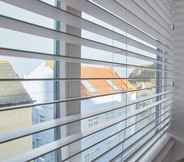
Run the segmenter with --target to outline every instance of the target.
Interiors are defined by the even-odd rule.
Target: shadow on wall
[[[180,160],[176,162],[184,162],[184,159]]]

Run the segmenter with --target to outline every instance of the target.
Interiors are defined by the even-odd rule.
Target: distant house
[[[102,125],[102,123],[108,124],[122,120],[122,122],[105,130],[100,133],[95,134],[94,136],[90,137],[83,142],[81,142],[81,147],[84,148],[89,145],[95,144],[94,142],[104,138],[122,129],[129,123],[134,123],[136,118],[133,118],[128,121],[123,121],[125,116],[129,116],[135,114],[136,106],[134,105],[128,107],[128,111],[123,108],[123,105],[126,105],[136,100],[136,92],[133,92],[135,90],[135,86],[126,79],[122,79],[122,76],[119,75],[114,68],[105,66],[95,66],[84,64],[81,67],[81,78],[103,78],[105,79],[83,80],[81,82],[81,90],[82,96],[89,95],[105,95],[102,97],[93,98],[91,99],[82,101],[81,106],[82,115],[84,116],[88,114],[99,112],[102,112],[110,110],[113,108],[117,110],[107,112],[97,116],[86,119],[81,122],[82,131],[86,132],[84,131],[91,129],[95,129]],[[81,155],[82,162],[89,162],[97,156],[115,145],[121,141],[125,138],[125,131],[121,131],[120,133],[108,139],[104,142],[100,143],[100,145],[96,145],[92,148],[86,152]],[[122,151],[122,145],[113,150],[113,154],[115,155]],[[108,157],[103,157],[102,161],[109,161]],[[135,127],[131,127],[130,132],[134,131]],[[104,94],[114,93],[114,95],[106,95]],[[128,91],[133,91],[128,93],[125,93]]]
[[[122,77],[111,67],[101,66],[81,65],[81,78],[100,78],[104,77],[104,80],[103,79],[97,80],[99,79],[81,81],[81,90],[82,96],[89,95],[101,95],[120,91],[121,93],[114,95],[109,95],[102,97],[90,99],[86,101],[82,101],[81,105],[82,113],[84,116],[87,114],[103,111],[107,111],[113,107],[116,108],[120,106],[134,102],[139,98],[143,98],[152,94],[154,90],[151,89],[139,91],[133,91],[139,89],[143,89],[147,87],[154,87],[154,81],[150,79],[145,81],[141,80],[117,79]],[[145,105],[141,104],[137,104],[127,107],[126,112],[123,108],[115,111],[111,111],[102,115],[92,117],[86,120],[82,121],[82,131],[86,132],[85,131],[89,129],[94,129],[101,125],[102,123],[115,122],[126,117],[124,116],[130,116],[145,110],[145,106],[153,101],[149,100],[145,102],[144,101]],[[104,138],[112,132],[115,132],[130,124],[135,124],[126,130],[126,136],[130,135],[148,123],[154,117],[147,118],[141,122],[136,124],[135,123],[141,119],[149,115],[150,111],[144,111],[146,112],[131,118],[129,120],[118,125],[105,130],[102,133],[98,133],[97,135],[90,138],[81,144],[84,149],[88,145],[92,145],[95,140],[99,140],[99,138]],[[121,141],[125,138],[125,132],[123,131],[117,135],[110,138],[104,142],[99,145],[94,146],[90,151],[82,153],[82,160],[85,162],[89,162],[95,157],[112,147]],[[143,73],[151,78],[153,78],[154,73],[149,71],[142,72],[142,70],[139,75],[138,68],[129,75],[130,78],[141,78],[140,75],[144,75]],[[113,150],[113,155],[117,154],[122,151],[122,147],[126,147],[136,140],[136,138],[128,140],[121,146]],[[103,161],[109,161],[108,157],[103,157]],[[137,134],[137,138],[141,136],[142,131],[141,133]],[[105,79],[105,78],[116,78],[114,79]],[[131,91],[127,93],[123,93],[123,92]]]
[[[103,97],[98,97],[86,100],[81,100],[81,109],[82,115],[88,114],[97,111],[101,111],[104,109],[111,108],[114,104],[114,107],[119,105],[125,105],[136,99],[135,96],[137,95],[133,92],[128,94],[128,98],[125,92],[135,90],[135,86],[126,79],[121,79],[121,77],[112,67],[93,65],[85,64],[81,64],[81,71],[80,78],[88,78],[87,80],[81,79],[81,87],[80,91],[81,97],[89,96],[94,95],[104,95]],[[48,101],[52,101],[54,98],[54,87],[52,81],[43,81],[41,82],[35,82],[29,85],[29,84],[25,85],[26,89],[30,93],[32,98],[37,101],[41,102]],[[49,78],[53,78],[53,72],[54,66],[52,61],[46,61],[41,64],[35,69],[26,77],[31,78],[38,77]],[[43,110],[41,108],[34,111],[39,111],[33,116],[34,122],[40,122],[40,120],[48,120],[49,118],[53,118],[53,114],[47,114],[50,113],[54,113],[50,110],[44,109],[43,113],[38,112]],[[103,75],[104,79],[88,79],[91,78],[101,78]],[[118,94],[112,95],[105,95],[110,93],[117,93]],[[38,93],[34,93],[35,89]],[[115,78],[113,79],[106,79],[108,78]],[[62,78],[62,73],[61,76]],[[49,108],[52,109],[54,108]]]
[[[86,80],[82,80],[81,83],[81,92],[82,96],[89,95],[104,95],[104,96],[82,101],[81,106],[83,116],[84,115],[98,111],[104,111],[109,109],[109,108],[121,106],[126,105],[126,104],[131,102],[137,98],[135,98],[136,94],[133,92],[128,94],[125,92],[135,90],[135,88],[130,82],[125,79],[121,79],[121,75],[120,77],[117,72],[111,67],[103,66],[95,66],[84,64],[82,65],[81,66],[81,78],[100,78],[104,77],[104,81],[103,79]],[[94,126],[91,126],[94,124],[90,123],[90,122],[99,123],[99,124],[103,121],[97,121],[99,120],[103,120],[103,118],[99,116],[100,117],[96,116],[95,121],[91,119],[89,119],[89,123],[89,127],[83,125],[84,129],[84,130]],[[105,116],[111,116],[112,119],[117,117],[118,112],[123,110],[124,109],[117,111],[113,111],[108,113],[107,112]],[[108,93],[116,93],[113,95],[107,95],[105,94],[110,94]],[[107,79],[109,78],[115,78],[113,79]],[[106,120],[110,120],[109,118]]]
[[[0,87],[0,107],[4,106],[8,106],[27,103],[33,102],[29,95],[28,94],[20,81],[14,81],[16,82],[11,82],[11,85],[10,82],[1,82]],[[0,78],[18,78],[18,76],[14,70],[11,64],[7,61],[0,61],[0,70],[1,68]]]
[[[135,89],[135,88],[130,82],[125,79],[121,79],[121,77],[112,67],[104,66],[97,66],[84,64],[82,65],[81,66],[81,78],[101,78],[100,80],[98,79],[94,80],[82,81],[82,85],[81,83],[82,89],[82,95],[88,94],[86,95],[97,94],[105,94],[110,92],[110,91],[114,92],[115,91],[130,91]],[[94,90],[92,92],[88,84],[92,85],[93,88],[94,86]],[[105,79],[107,78],[115,78],[113,79]],[[104,79],[104,80],[102,79],[103,77]]]
[[[115,122],[139,111],[145,105],[133,105],[128,107],[128,111],[123,108],[123,106],[133,102],[138,98],[144,96],[144,93],[150,93],[150,91],[139,94],[133,91],[137,88],[143,88],[147,85],[153,85],[149,82],[136,82],[131,80],[123,79],[114,68],[111,67],[85,64],[81,64],[81,71],[80,78],[89,78],[85,80],[81,79],[81,87],[80,91],[81,97],[90,96],[98,96],[93,98],[81,101],[81,115],[84,116],[97,112],[103,112],[119,107],[119,109],[105,113],[101,115],[89,118],[81,121],[81,131],[84,132],[90,129],[95,129],[103,123]],[[22,83],[19,81],[9,83],[3,81],[0,85],[0,107],[7,106],[30,103],[31,102],[45,102],[54,100],[54,86],[53,81],[44,81],[26,82]],[[31,125],[46,121],[54,118],[54,105],[48,105],[46,106],[39,106],[32,109],[26,109],[3,112],[0,113],[0,119],[4,123],[0,122],[0,130],[6,132],[21,127],[30,127]],[[54,130],[48,130],[48,131],[33,135],[33,137],[25,137],[26,145],[21,146],[19,141],[17,152],[9,151],[16,154],[27,149],[35,148],[54,140]],[[123,131],[119,136],[109,140],[107,140],[107,143],[103,143],[104,147],[99,147],[96,145],[90,152],[84,152],[81,156],[81,161],[87,162],[91,160],[100,153],[122,140],[124,133]],[[54,73],[53,72],[54,67],[53,63],[49,61],[43,62],[30,73],[27,78],[43,77],[44,78],[52,78]],[[1,71],[0,78],[18,78],[18,76],[9,62],[5,61],[0,61],[0,67]],[[107,135],[112,132],[122,129],[127,123],[123,122],[121,125],[117,125],[104,131],[100,136],[102,137]],[[48,161],[54,161],[54,155],[49,155],[37,160],[38,162],[43,160]],[[92,143],[90,136],[85,142],[81,142],[81,148],[84,148]],[[139,77],[139,73],[135,70],[129,75],[132,77]],[[135,117],[128,121],[128,123],[135,123],[140,117]],[[139,126],[131,127],[129,133],[134,132]],[[8,150],[7,153],[3,153],[2,157],[6,158],[9,154]],[[0,154],[4,152],[1,147],[0,148]],[[117,153],[122,149],[116,149]],[[109,95],[109,93],[116,93],[113,95]],[[133,92],[125,93],[128,91],[132,91]],[[97,79],[102,77],[105,79]],[[6,148],[10,148],[9,144]],[[97,135],[92,138],[97,138]],[[8,120],[7,123],[3,121]],[[97,95],[103,95],[100,97]],[[7,118],[8,115],[11,118]]]
[[[138,85],[126,79],[122,79],[122,78],[114,68],[105,66],[93,65],[85,64],[81,64],[81,72],[80,77],[83,78],[89,78],[85,80],[83,79],[81,81],[81,87],[80,91],[81,97],[96,95],[104,95],[101,97],[96,97],[89,99],[80,101],[81,113],[82,117],[96,112],[101,112],[110,110],[113,108],[121,107],[114,111],[110,111],[101,115],[89,118],[81,121],[81,131],[84,132],[90,129],[94,129],[101,125],[102,123],[115,122],[118,120],[134,114],[138,111],[136,105],[132,105],[127,107],[128,111],[123,108],[123,105],[126,105],[136,101],[138,95],[135,90]],[[41,82],[35,82],[29,85],[24,84],[27,90],[31,96],[31,98],[37,102],[41,102],[50,101],[54,100],[54,87],[52,81],[43,81]],[[92,150],[93,151],[85,152],[81,155],[81,161],[87,162],[91,160],[96,156],[115,144],[124,138],[124,131],[119,136],[112,139],[107,140],[108,144],[104,142],[99,148],[97,144]],[[53,105],[48,105],[45,107],[43,106],[33,109],[33,123],[37,123],[45,121],[54,118],[54,109]],[[39,77],[48,78],[52,78],[54,73],[53,72],[54,67],[53,63],[49,61],[46,61],[42,63],[27,76],[29,78]],[[55,139],[53,131],[48,131],[33,136],[33,141],[34,147],[38,147],[43,144],[47,143]],[[99,136],[104,137],[110,133],[121,129],[128,123],[124,122],[121,124],[106,130]],[[85,148],[87,145],[91,145],[93,141],[90,137],[84,141],[86,142],[81,142],[81,148]],[[137,119],[136,117],[126,121],[129,123],[135,123]],[[45,162],[51,160],[54,156],[51,155],[44,158]],[[133,126],[129,131],[130,134],[136,130],[138,126]],[[111,93],[117,93],[118,94],[110,95],[105,95]],[[100,139],[98,135],[93,137],[94,138]],[[117,149],[116,152],[121,151],[121,149]],[[104,77],[104,79],[94,79],[97,78],[101,78]],[[132,91],[133,92],[125,93],[128,91]],[[34,93],[35,91],[39,93]],[[101,146],[104,145],[104,147]]]
[[[25,82],[24,85],[27,91],[35,102],[36,103],[52,102],[54,99],[54,82],[52,81],[35,81],[31,82]],[[54,119],[54,104],[49,104],[47,105],[37,106],[32,109],[32,120],[33,124],[38,124],[49,120]],[[31,71],[29,75],[26,76],[26,78],[52,78],[54,73],[53,72],[53,62],[51,61],[44,61]],[[34,148],[40,147],[42,145],[46,144],[55,140],[54,129],[50,129],[50,130],[45,131],[32,135],[33,147]],[[35,160],[35,162],[50,162],[50,161],[54,162],[55,160],[55,154],[53,153],[49,153],[51,154],[46,155]]]
[[[2,108],[1,107],[12,106],[23,104],[25,104],[33,102],[23,85],[20,81],[11,82],[2,82],[1,80],[0,84],[0,109]],[[10,132],[15,130],[19,128],[27,128],[32,126],[32,110],[31,108],[27,108],[25,109],[6,111],[4,111],[0,112],[0,129],[1,133]],[[31,149],[32,149],[32,139],[30,136],[19,140],[17,140],[0,145],[0,161],[13,157],[20,153],[20,154]],[[18,78],[18,76],[12,66],[8,61],[0,61],[0,78]]]
[[[135,78],[133,79],[129,79],[129,82],[135,86],[140,89],[144,89],[146,90],[139,91],[136,93],[136,97],[137,99],[142,98],[149,96],[151,96],[155,94],[156,92],[156,73],[158,73],[154,70],[144,69],[134,69],[129,76],[129,78]],[[136,110],[137,112],[142,111],[147,106],[152,104],[156,100],[154,97],[153,99],[147,100],[147,101],[136,104]],[[156,111],[153,109],[144,113],[142,113],[136,117],[136,120],[139,120],[145,117],[150,113]],[[141,124],[137,125],[136,126],[137,129],[143,125]],[[150,65],[146,67],[149,68],[153,68],[153,65]],[[147,118],[147,122],[151,120],[151,117],[149,118]],[[154,116],[152,117],[153,119],[154,117]],[[141,79],[144,78],[146,79]],[[135,79],[136,78],[138,79]],[[145,122],[146,124],[146,121]]]

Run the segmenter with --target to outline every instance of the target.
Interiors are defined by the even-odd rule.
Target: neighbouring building
[[[106,111],[111,108],[125,105],[136,100],[136,93],[134,92],[127,94],[124,92],[134,90],[135,88],[130,82],[125,79],[117,79],[122,77],[111,67],[101,66],[96,66],[85,64],[81,64],[81,78],[91,78],[89,77],[98,78],[102,76],[105,78],[116,78],[114,79],[106,79],[81,80],[81,97],[93,95],[100,95],[117,92],[121,92],[114,95],[105,95],[102,97],[97,97],[92,99],[82,100],[80,104],[81,104],[81,113],[82,117],[83,117],[92,113]],[[128,114],[125,113],[125,109],[123,107],[117,110],[102,114],[101,116],[97,116],[81,121],[81,131],[84,132],[91,129],[94,129],[101,125],[101,123],[112,122],[125,118],[125,115],[131,115],[135,112],[135,105],[129,107]],[[52,81],[44,81],[40,82],[35,82],[30,85],[24,85],[34,101],[45,102],[53,100],[53,96],[54,86]],[[34,124],[49,120],[54,118],[54,105],[47,105],[46,107],[42,106],[35,109],[33,109],[33,122]],[[81,156],[81,160],[85,162],[89,161],[97,155],[110,147],[116,142],[123,139],[121,137],[125,135],[123,131],[122,134],[112,140],[112,139],[109,140],[108,145],[104,142],[104,147],[98,147],[98,145],[92,148],[94,151],[84,152]],[[29,78],[42,76],[44,78],[49,78],[53,77],[53,63],[49,61],[41,64],[35,69],[27,76]],[[36,135],[33,135],[33,143],[36,148],[42,145],[54,140],[54,129],[46,132],[40,133]],[[89,138],[82,142],[81,143],[81,148],[84,149],[87,145],[92,144],[90,138]],[[105,131],[114,131],[117,129],[122,129],[122,123],[124,127],[127,123],[122,121],[121,125],[114,127]],[[44,160],[47,161],[50,159],[54,158],[54,155],[48,155]],[[31,91],[35,91],[35,89],[40,93],[34,93]],[[132,118],[129,122],[136,121]],[[136,128],[132,127],[132,131]],[[103,134],[106,134],[104,130]],[[40,159],[41,162],[43,159]]]
[[[32,103],[33,101],[20,81],[11,82],[11,84],[8,83],[10,82],[5,82],[1,81],[0,84],[0,108],[3,107],[13,106],[18,105]],[[28,108],[24,109],[7,111],[4,111],[0,112],[0,131],[1,133],[5,133],[13,131],[17,129],[27,128],[32,126],[32,108]],[[33,137],[29,136],[22,139],[19,139],[3,144],[0,145],[0,161],[7,159],[10,157],[18,156],[16,155],[32,149],[32,138]],[[18,76],[12,66],[8,61],[1,61],[0,59],[0,78],[18,78]]]

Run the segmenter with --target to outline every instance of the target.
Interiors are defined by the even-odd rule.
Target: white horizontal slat
[[[169,123],[167,121],[165,125],[164,123],[164,127],[163,125],[162,128],[158,131],[161,131],[155,135],[154,134],[145,142],[139,146],[138,146],[137,150],[132,153],[131,154],[128,158],[126,158],[125,162],[138,162],[140,161],[147,162],[145,161],[142,159],[141,160],[142,156],[146,155],[144,154],[151,149],[150,147],[154,145],[159,141],[162,136],[166,134],[166,132],[169,127]],[[144,139],[143,137],[141,140]]]
[[[158,42],[140,30],[129,24],[128,24],[122,20],[108,12],[96,6],[87,0],[81,0],[80,5],[77,1],[69,0],[76,4],[75,6],[76,8],[85,12],[103,21],[119,28],[120,29],[129,33],[136,36],[136,37],[140,38],[146,42],[147,42],[153,45],[153,46],[157,46]],[[37,0],[32,0],[31,2],[31,4],[29,0],[22,1],[24,0],[15,0],[13,1],[9,0],[5,0],[5,2],[19,6],[27,9],[32,10],[37,13],[39,12],[41,14],[47,16],[45,15],[52,17],[54,16],[53,13],[49,12],[52,10],[48,10],[48,12],[46,15],[46,10],[49,8],[47,4],[47,7],[44,6],[43,2],[41,2]],[[56,18],[58,18],[59,11],[57,11]],[[167,48],[169,47],[166,44]],[[81,23],[77,23],[75,24],[79,24]],[[95,12],[92,11],[96,10],[95,11]],[[65,18],[64,21],[66,20]],[[163,44],[165,47],[164,43]],[[69,22],[71,22],[70,20]]]
[[[67,33],[54,30],[50,29],[40,26],[28,23],[18,20],[2,16],[0,16],[0,27],[1,27],[17,31],[35,35],[39,36],[53,39],[58,40],[62,40],[70,43],[82,45],[90,47],[97,49],[108,51],[116,53],[123,55],[127,55],[128,52],[129,56],[138,57],[143,59],[145,60],[154,61],[156,60],[152,58],[144,55],[126,50],[122,48],[120,48],[106,44],[99,42],[98,42],[84,38],[74,35]]]
[[[153,27],[148,25],[140,19],[137,15],[139,12],[142,16],[142,12],[132,1],[118,1],[118,4],[117,1],[107,0],[108,1],[92,0],[95,2],[109,10],[116,15],[123,19],[126,19],[126,22],[131,22],[129,23],[135,26],[139,29],[143,31],[151,36],[156,39],[161,41],[162,42],[168,44],[166,45],[170,45],[170,41],[168,35],[161,33],[153,29]],[[136,15],[134,14],[135,12],[136,14]]]
[[[0,48],[0,55],[3,56],[15,57],[22,58],[20,57],[33,59],[51,60],[64,62],[79,63],[95,64],[98,65],[106,65],[108,66],[113,64],[113,66],[122,67],[133,67],[142,68],[154,71],[161,71],[160,69],[156,69],[154,66],[153,68],[145,66],[137,65],[133,64],[121,63],[110,61],[101,60],[93,59],[89,59],[77,57],[73,57],[61,55],[54,55],[50,53],[41,53],[34,51],[28,51],[20,50],[5,48]],[[166,64],[168,63],[162,62],[155,62],[158,64]],[[165,71],[167,71],[166,69]]]
[[[94,17],[120,29],[121,30],[125,31],[143,40],[144,41],[149,43],[156,47],[158,43],[158,42],[143,32],[128,24],[122,20],[103,9],[93,4],[87,0],[80,0],[80,3],[76,3],[78,2],[75,0],[69,0],[68,3],[71,1],[72,4],[74,4],[75,8],[79,10],[83,11]],[[54,17],[53,13],[53,8],[51,11],[51,7],[44,5],[44,3],[37,0],[32,0],[31,2],[28,0],[13,0],[15,1],[9,0],[3,0],[6,2],[23,8],[49,17],[50,14],[50,18],[52,14]],[[58,18],[59,17],[57,13],[56,18]],[[49,9],[48,12],[47,14],[47,9]]]
[[[76,97],[72,98],[60,99],[48,102],[44,102],[40,103],[39,102],[34,104],[27,104],[15,105],[11,106],[1,107],[0,111],[8,111],[18,109],[28,108],[33,107],[46,105],[58,103],[72,102],[73,101],[86,100],[90,99],[95,98],[106,96],[114,95],[119,94],[124,94],[126,93],[139,91],[151,89],[155,89],[157,87],[153,86],[155,87],[143,88],[145,89],[140,89],[129,91],[116,91],[114,92],[97,95],[93,95],[85,97]],[[163,87],[168,88],[170,88],[172,91],[172,87],[169,85]]]
[[[167,23],[167,25],[171,25],[171,22],[168,15],[165,14],[159,4],[157,4],[157,1],[153,0],[147,0],[145,1],[151,5],[149,6],[152,6],[159,15],[160,13],[160,15]]]
[[[110,109],[106,111],[102,111],[96,112],[92,114],[88,114],[87,116],[83,117],[82,117],[79,115],[75,115],[66,117],[61,119],[57,119],[46,122],[41,123],[33,126],[30,128],[24,129],[20,129],[12,132],[6,133],[0,135],[0,143],[4,143],[8,141],[23,137],[43,131],[47,130],[52,128],[59,127],[72,123],[85,119],[95,116],[99,114],[102,114],[108,112],[117,110],[127,106],[127,107],[136,103],[143,101],[140,99],[134,103],[132,103],[128,105]],[[144,112],[153,107],[162,103],[170,101],[169,98],[168,98],[161,100],[145,107],[144,110],[140,111],[139,113],[140,113]],[[158,94],[153,96],[155,97],[160,96],[168,93],[165,92],[158,95]],[[146,99],[142,100],[145,101],[145,100]],[[152,98],[154,97],[149,97]]]
[[[20,57],[34,59],[51,60],[64,62],[77,63],[95,64],[98,65],[112,65],[113,63],[113,66],[132,66],[130,65],[129,65],[121,63],[108,61],[98,60],[89,59],[77,57],[73,57],[60,55],[54,55],[50,53],[40,53],[32,51],[27,51],[11,49],[4,48],[0,48],[0,55],[3,56],[15,57],[22,58]]]
[[[134,137],[134,136],[142,131],[146,128],[152,125],[153,124],[152,121],[150,122],[143,127],[140,128],[142,129],[139,129],[134,133],[127,137],[126,137],[117,144],[112,147],[108,150],[103,153],[95,158],[92,162],[94,162],[98,160],[100,160],[101,156],[103,159],[104,154],[105,155],[125,142],[125,141],[130,139]],[[129,149],[134,146],[142,139],[144,139],[148,134],[152,132],[156,129],[157,129],[157,126],[152,127],[151,129],[149,129],[142,134],[141,137],[140,137],[134,142],[122,151],[120,154],[124,154],[122,153],[126,152],[127,149]],[[165,121],[165,120],[170,118],[169,114],[167,117],[160,121],[159,121],[159,125]],[[167,112],[160,115],[161,116],[162,116],[166,114],[167,113],[169,112]],[[135,150],[135,152],[139,151],[140,150]],[[158,120],[159,119],[155,120],[156,121],[158,121]],[[164,125],[168,125],[168,121],[167,124]],[[131,155],[133,155],[132,153]],[[153,136],[154,138],[154,135]]]
[[[142,156],[140,161],[146,162],[150,160],[150,158],[153,162],[155,160],[162,161],[163,161],[169,152],[173,147],[174,146],[176,141],[171,137],[172,136],[165,131],[167,131],[167,127],[169,128],[169,124],[164,131],[161,135],[163,137],[158,137],[158,139],[155,144],[154,142],[154,144],[152,148],[151,146],[151,151],[147,151],[146,156]]]
[[[111,160],[111,162],[115,159],[118,159],[121,155],[122,157],[123,152],[124,154],[125,159],[123,160],[126,160],[134,155],[135,152],[128,152],[127,151],[128,149],[128,151],[132,148],[131,145],[124,151],[123,151]],[[141,143],[140,147],[151,141],[155,138],[155,137],[154,133],[150,138],[147,138],[149,139],[145,141],[147,142],[142,142],[143,138],[144,139],[141,135],[141,138],[138,139],[141,139],[135,142],[137,143],[141,142],[142,144]],[[166,127],[166,130],[164,130],[163,135],[166,134],[167,128],[168,128],[168,124],[165,124],[167,125],[163,125],[165,126],[161,128],[165,129]],[[144,136],[150,135],[149,134],[153,131],[146,133]],[[145,160],[144,162],[145,162],[149,161],[150,159],[150,155],[148,159],[149,159],[149,160]],[[135,143],[134,145],[133,143],[132,147],[133,146],[137,148]],[[151,154],[151,155],[151,159],[152,157],[155,158],[155,156],[152,156],[154,154]],[[152,153],[151,150],[150,152]],[[136,150],[135,148],[134,150]],[[126,155],[126,151],[127,153]],[[133,160],[132,158],[131,160]],[[139,148],[138,149],[139,151]],[[155,155],[155,152],[154,153]]]
[[[166,8],[166,4],[165,6],[162,0],[155,0],[158,5],[162,8],[162,10],[165,14],[166,15],[171,19],[172,15],[171,11],[167,6]],[[170,3],[169,5],[171,5]]]
[[[157,52],[152,48],[146,45],[136,41],[121,34],[106,28],[94,23],[82,18],[81,17],[70,13],[63,10],[49,5],[40,1],[34,1],[36,0],[30,1],[28,1],[25,3],[24,4],[25,0],[19,0],[17,3],[16,0],[14,1],[8,1],[8,3],[12,4],[17,5],[25,9],[30,11],[34,11],[34,12],[53,19],[53,20],[57,20],[62,22],[62,24],[69,24],[75,27],[76,27],[90,31],[104,36],[108,38],[113,39],[122,43],[126,43],[137,48],[153,53]]]
[[[150,25],[153,25],[153,23],[156,25],[154,25],[155,30],[159,30],[158,31],[160,30],[160,32],[164,31],[165,34],[170,35],[170,28],[167,27],[169,27],[162,18],[157,12],[155,12],[154,8],[151,7],[149,3],[146,2],[148,1],[132,0],[138,5],[139,5],[140,8],[144,11],[145,15],[148,15],[148,19],[149,17],[148,21],[143,19],[144,21]],[[145,19],[145,16],[144,17]]]
[[[83,132],[83,134],[79,133],[79,134],[72,135],[68,137],[58,140],[42,146],[31,151],[25,153],[25,154],[18,156],[14,159],[10,160],[7,161],[10,162],[24,162],[33,160],[39,157],[48,153],[56,150],[60,148],[68,145],[88,136],[95,133],[100,130],[104,129],[105,128],[109,125],[113,123],[112,122],[108,122],[105,124],[100,126],[95,129],[91,129],[90,131]],[[145,128],[150,125],[158,119],[150,121],[145,127]],[[165,112],[167,113],[160,114],[160,116],[162,116],[169,112]],[[161,121],[160,124],[162,123]],[[5,162],[4,160],[3,162]]]
[[[163,0],[162,2],[165,7],[167,8],[167,11],[171,11],[172,7],[173,0]]]

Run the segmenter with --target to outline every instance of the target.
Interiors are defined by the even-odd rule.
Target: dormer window
[[[87,80],[82,80],[82,83],[87,90],[92,93],[95,93],[96,92],[96,88]]]
[[[114,84],[112,80],[106,80],[108,84],[112,87],[113,90],[118,90],[119,88]]]

